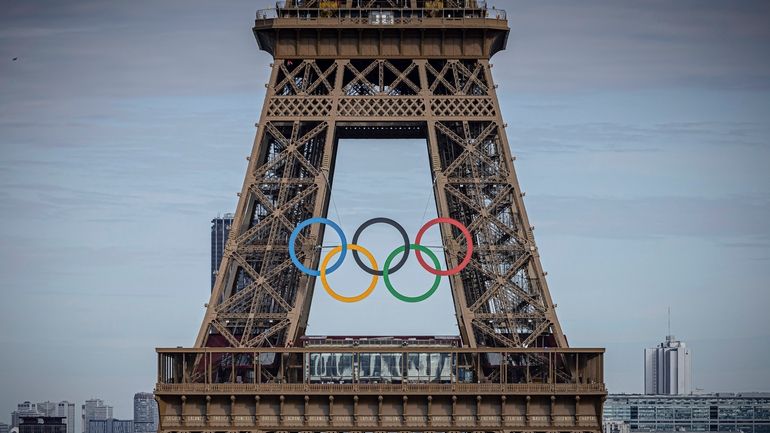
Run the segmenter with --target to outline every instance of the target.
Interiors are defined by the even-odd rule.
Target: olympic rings
[[[408,235],[402,226],[394,220],[387,218],[373,218],[363,223],[356,231],[353,238],[353,244],[358,244],[358,240],[362,232],[370,226],[378,223],[382,223],[390,225],[396,228],[401,235],[404,241],[404,247],[400,250],[405,252],[401,259],[389,272],[394,273],[397,271],[405,264],[409,254],[409,249],[410,243]],[[384,271],[379,271],[371,269],[364,264],[358,255],[358,252],[354,250],[353,255],[355,261],[364,271],[372,275],[383,276]]]
[[[388,291],[396,298],[404,302],[413,303],[424,301],[433,295],[440,285],[440,277],[458,274],[470,263],[473,250],[473,239],[467,227],[458,221],[451,218],[436,218],[427,222],[418,232],[414,244],[410,244],[408,235],[400,224],[390,218],[373,218],[363,223],[355,232],[352,244],[347,244],[346,238],[341,228],[335,223],[325,218],[316,217],[301,222],[291,233],[288,247],[290,259],[296,267],[304,273],[313,276],[320,276],[324,290],[337,301],[348,303],[360,302],[370,296],[376,286],[381,275]],[[421,238],[431,226],[441,223],[451,224],[460,230],[466,240],[466,255],[459,265],[442,272],[439,258],[427,247],[420,245]],[[323,259],[318,270],[309,269],[300,262],[296,255],[295,244],[301,230],[314,223],[326,224],[336,231],[342,244],[332,248]],[[382,270],[377,270],[377,263],[372,253],[357,243],[360,236],[365,229],[377,223],[384,223],[397,229],[404,240],[404,244],[396,248],[387,258]],[[406,262],[410,250],[414,250],[420,265],[436,277],[430,289],[418,296],[406,296],[397,291],[390,282],[390,276],[400,269]],[[352,250],[354,258],[359,267],[372,276],[370,285],[360,294],[353,296],[343,296],[334,291],[328,284],[327,276],[339,268],[344,260],[348,249]],[[359,252],[366,256],[373,267],[366,266],[359,257]],[[430,257],[435,267],[430,267],[421,255],[423,252]],[[341,255],[332,267],[328,267],[331,258],[337,254]],[[391,268],[391,263],[400,252],[402,256],[396,265]]]
[[[297,226],[293,231],[289,239],[289,255],[294,265],[299,269],[305,273],[314,276],[318,276],[322,274],[319,271],[310,269],[303,265],[296,257],[295,247],[296,239],[302,229],[311,224],[316,223],[325,224],[333,228],[337,233],[340,238],[341,244],[341,256],[333,266],[326,271],[326,273],[332,273],[341,266],[347,252],[347,244],[345,235],[341,228],[334,222],[326,218],[316,217],[304,221]]]
[[[467,248],[466,254],[462,262],[457,267],[443,271],[431,268],[427,265],[422,257],[419,249],[415,251],[418,260],[422,267],[432,274],[442,276],[450,276],[458,273],[467,266],[471,259],[473,248],[472,238],[469,231],[463,224],[456,220],[449,218],[437,218],[427,222],[418,232],[415,240],[416,244],[420,243],[422,237],[430,226],[440,223],[448,223],[458,228],[464,236],[466,240]]]
[[[373,291],[378,281],[379,276],[373,275],[369,287],[363,292],[356,296],[348,297],[340,295],[333,290],[331,288],[328,284],[326,267],[331,257],[344,250],[342,246],[337,246],[332,249],[325,257],[322,262],[320,268],[320,276],[323,287],[327,293],[335,299],[341,302],[350,303],[358,302],[368,297]],[[366,249],[358,245],[352,244],[345,246],[354,251],[360,251],[368,258],[372,265],[376,268],[377,264],[373,255]]]
[[[406,296],[398,292],[392,285],[389,278],[389,265],[396,255],[406,250],[406,252],[403,257],[407,257],[408,251],[404,246],[398,246],[387,258],[383,267],[383,277],[386,287],[393,296],[404,302],[415,303],[423,301],[431,297],[438,288],[441,280],[441,276],[436,275],[433,286],[428,291],[421,295],[413,297]],[[440,269],[440,262],[434,253],[428,248],[421,245],[411,244],[408,248],[424,252],[430,256],[436,269]]]

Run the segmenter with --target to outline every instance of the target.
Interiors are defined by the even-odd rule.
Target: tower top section
[[[505,11],[476,0],[289,0],[276,3],[276,8],[257,11],[254,31],[259,47],[277,59],[302,58],[368,58],[379,57],[412,59],[421,58],[460,58],[488,59],[497,52],[505,49],[509,30]]]

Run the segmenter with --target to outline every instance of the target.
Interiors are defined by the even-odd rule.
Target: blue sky
[[[56,2],[3,0],[0,12],[0,284],[4,300],[0,305],[0,421],[8,422],[17,401],[103,397],[116,407],[116,417],[130,417],[132,393],[153,388],[155,347],[193,344],[209,293],[209,220],[235,207],[262,102],[270,57],[258,51],[250,31],[254,11],[270,1]],[[672,306],[672,332],[693,347],[696,386],[712,391],[770,390],[770,323],[766,311],[770,301],[770,43],[770,4],[758,1],[605,2],[496,2],[508,11],[512,29],[507,50],[493,58],[495,75],[525,200],[562,325],[572,346],[607,346],[606,376],[610,392],[639,392],[642,388],[642,349],[661,341],[666,332],[666,308]],[[342,141],[333,194],[345,230],[351,235],[360,221],[376,216],[395,216],[412,234],[435,210],[423,213],[430,196],[425,145],[420,141]],[[371,299],[354,307],[339,305],[317,290],[310,318],[310,333],[454,333],[447,283],[428,303],[406,307],[388,299],[382,286]],[[398,284],[428,285],[431,280],[408,265]],[[364,278],[346,265],[335,284],[364,284]],[[399,242],[385,227],[367,234],[368,243]],[[367,193],[375,186],[383,195],[375,199]]]

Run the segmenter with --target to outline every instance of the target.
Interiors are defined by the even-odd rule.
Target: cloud
[[[550,236],[561,234],[585,236],[597,238],[636,239],[643,238],[677,236],[702,238],[720,242],[731,242],[737,238],[752,239],[766,248],[770,248],[770,199],[766,197],[752,197],[740,196],[711,198],[689,197],[641,197],[637,198],[595,197],[534,196],[528,198],[528,205],[538,214],[538,227]]]
[[[0,18],[0,58],[20,57],[20,62],[0,62],[0,74],[5,78],[0,85],[0,97],[7,101],[33,100],[70,102],[87,98],[174,95],[193,95],[252,94],[257,101],[261,100],[261,84],[267,81],[269,55],[259,52],[250,29],[253,24],[255,2],[231,2],[226,9],[215,3],[200,1],[194,3],[186,1],[113,3],[84,1],[61,6],[53,2],[40,3],[38,8],[17,4]]]
[[[734,147],[741,146],[770,149],[770,127],[766,124],[750,122],[702,121],[654,123],[654,124],[599,122],[560,124],[513,125],[510,129],[512,147],[526,153],[622,152],[658,152],[689,146],[699,148],[708,147]]]
[[[691,0],[676,2],[653,1],[645,2],[583,1],[577,3],[551,2],[506,2],[511,30],[508,47],[512,53],[505,56],[498,55],[494,60],[508,71],[506,81],[515,91],[584,92],[599,89],[647,89],[657,87],[678,87],[770,90],[770,53],[766,48],[770,42],[770,29],[767,25],[770,14],[770,4],[761,1],[729,2]]]

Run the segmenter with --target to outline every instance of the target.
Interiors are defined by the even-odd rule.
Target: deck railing
[[[157,391],[169,391],[187,389],[200,392],[237,390],[244,391],[252,389],[265,392],[343,392],[350,390],[389,392],[440,392],[448,387],[459,392],[465,387],[477,392],[522,391],[540,392],[563,391],[603,391],[603,349],[525,349],[433,347],[368,347],[329,347],[238,349],[233,348],[157,349],[158,359]]]
[[[467,21],[503,21],[507,20],[506,10],[491,8],[445,8],[441,9],[419,8],[339,8],[330,9],[291,7],[279,7],[256,11],[256,25],[266,24],[270,21],[278,19],[285,23],[321,22],[328,23],[382,26],[422,23],[455,23]]]

